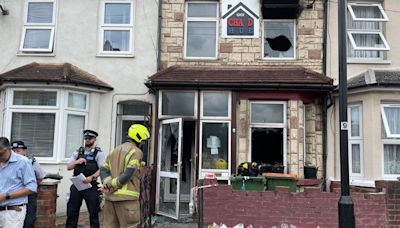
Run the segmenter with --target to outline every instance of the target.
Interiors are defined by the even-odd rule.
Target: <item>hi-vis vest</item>
[[[132,142],[126,142],[121,145],[117,147],[108,155],[104,165],[104,167],[110,170],[111,176],[113,178],[120,176],[124,172],[127,167],[135,167],[135,171],[133,175],[129,181],[124,185],[116,191],[112,193],[107,193],[105,196],[106,200],[113,201],[138,200],[140,192],[140,181],[138,173],[141,166],[141,161],[143,156],[143,152]]]

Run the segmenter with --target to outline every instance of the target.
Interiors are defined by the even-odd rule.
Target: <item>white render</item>
[[[51,63],[70,63],[92,74],[113,87],[113,91],[100,93],[93,90],[89,92],[89,106],[87,127],[99,132],[98,144],[106,154],[115,146],[116,118],[117,103],[121,101],[134,100],[143,101],[154,104],[154,96],[148,93],[148,89],[144,84],[146,78],[156,72],[157,64],[158,1],[133,0],[133,12],[134,16],[133,25],[134,42],[133,49],[134,56],[125,57],[105,56],[99,56],[98,48],[100,17],[100,11],[103,1],[97,0],[56,0],[56,14],[54,48],[54,54],[29,55],[19,52],[21,36],[23,30],[26,0],[13,0],[11,1],[0,1],[3,7],[10,11],[8,16],[0,15],[0,74],[27,64],[34,62],[46,64]],[[66,171],[66,161],[57,158],[50,161],[39,161],[47,172],[54,173],[58,172],[64,177],[58,187],[57,214],[66,214],[66,197],[71,183],[69,179],[72,175],[72,171]],[[1,114],[1,134],[10,138],[10,131],[6,127]],[[5,97],[5,85],[1,85],[1,98]],[[39,88],[57,88],[43,84]],[[5,99],[1,99],[1,106],[3,111]],[[86,210],[86,206],[82,206],[82,210]],[[153,155],[150,151],[149,156]]]

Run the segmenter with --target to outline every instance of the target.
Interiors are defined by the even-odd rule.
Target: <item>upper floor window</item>
[[[21,41],[20,47],[20,51],[25,52],[34,52],[49,53],[53,52],[54,39],[56,14],[55,13],[55,1],[51,0],[28,0],[27,3],[25,13],[24,24]]]
[[[387,51],[390,49],[383,33],[383,24],[381,23],[388,21],[388,17],[380,4],[350,3],[348,5],[347,25],[348,41],[348,58],[365,59],[383,59],[383,51]]]
[[[133,55],[133,36],[134,30],[133,26],[134,22],[133,7],[133,1],[105,1],[102,5],[102,11],[100,21],[100,35],[99,54],[112,55]]]
[[[263,57],[266,59],[295,59],[296,41],[296,37],[295,20],[264,20],[264,24],[263,51]]]
[[[218,14],[218,3],[214,2],[188,2],[186,7],[185,40],[185,49],[184,54],[185,58],[194,58],[217,59],[217,46],[218,26],[217,22]]]

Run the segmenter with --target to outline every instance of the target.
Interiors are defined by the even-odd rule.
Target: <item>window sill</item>
[[[349,64],[373,64],[388,65],[392,63],[392,61],[390,60],[376,60],[360,59],[348,59],[347,62]]]
[[[133,58],[135,57],[134,54],[97,54],[96,57],[103,58]]]
[[[272,62],[281,61],[295,61],[298,59],[294,58],[262,58],[263,61],[274,61]]]
[[[200,61],[204,61],[213,62],[211,61],[217,62],[218,60],[218,58],[205,58],[197,57],[199,58],[193,57],[187,57],[183,59],[184,61],[189,62],[194,61],[192,62]]]
[[[369,180],[358,180],[349,178],[352,180],[350,180],[350,184],[351,186],[364,187],[370,187],[374,188],[375,186],[375,181]]]
[[[19,52],[15,55],[23,57],[33,57],[31,56],[40,57],[54,57],[56,56],[55,53],[31,53],[23,52]]]

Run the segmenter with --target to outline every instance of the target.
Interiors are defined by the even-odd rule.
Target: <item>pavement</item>
[[[166,217],[160,216],[153,216],[152,219],[152,227],[155,228],[196,228],[198,227],[197,222],[197,218],[190,217],[188,216],[184,216],[178,221]],[[89,216],[87,212],[81,212],[77,228],[90,228],[89,220]],[[56,223],[56,228],[64,228],[65,226],[66,216],[57,216]],[[100,212],[100,221],[102,220],[102,216]],[[100,227],[104,227],[101,224]]]

